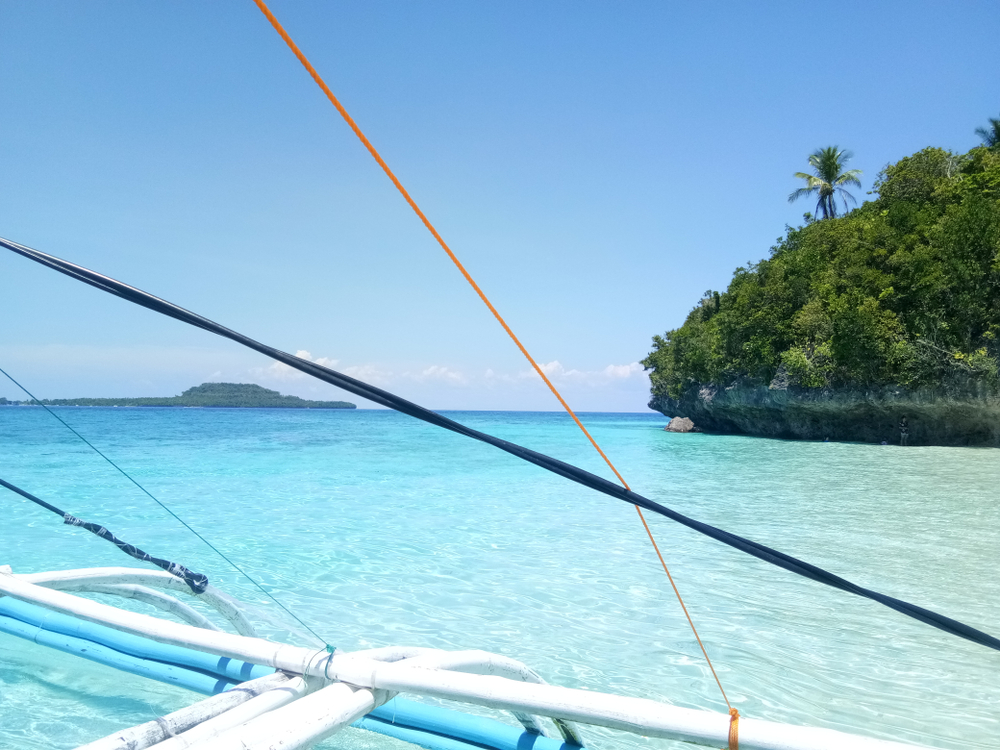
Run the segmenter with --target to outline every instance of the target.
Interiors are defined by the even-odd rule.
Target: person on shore
[[[908,422],[907,417],[903,416],[900,421],[899,425],[900,435],[900,446],[908,446]]]

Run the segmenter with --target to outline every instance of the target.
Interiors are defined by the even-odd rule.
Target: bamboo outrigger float
[[[117,667],[216,695],[165,717],[89,743],[78,750],[181,750],[259,750],[307,748],[352,725],[436,749],[569,750],[586,746],[577,724],[603,727],[649,737],[677,740],[717,748],[729,742],[730,718],[727,714],[682,708],[655,701],[548,685],[529,667],[507,657],[482,651],[446,651],[424,648],[389,647],[349,653],[282,644],[259,638],[237,601],[211,586],[197,596],[179,579],[165,572],[113,567],[25,574],[0,569],[0,630]],[[911,750],[916,746],[837,732],[746,718],[739,720],[739,746],[747,750]],[[401,694],[442,699],[512,712],[523,728],[397,698]],[[142,600],[184,621],[176,622],[120,609],[70,593],[92,592]],[[226,632],[195,609],[165,592],[189,592],[224,618],[235,633]]]

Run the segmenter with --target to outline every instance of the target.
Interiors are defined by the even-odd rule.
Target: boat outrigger
[[[0,568],[0,631],[131,672],[214,696],[166,716],[92,742],[77,750],[181,750],[257,750],[306,748],[352,725],[435,750],[569,750],[587,746],[578,724],[606,727],[647,737],[680,740],[707,747],[734,746],[730,715],[683,708],[655,701],[548,685],[533,669],[512,658],[479,650],[457,651],[392,646],[350,653],[282,644],[260,638],[237,601],[209,585],[197,595],[179,578],[166,572],[121,568],[101,568],[20,574]],[[743,718],[738,721],[738,746],[748,750],[902,750],[916,746],[833,731]],[[494,720],[403,699],[400,694],[441,699],[512,712],[522,729]],[[87,592],[139,599],[177,617],[181,623],[123,610],[76,595]],[[171,594],[188,592],[213,609],[235,633],[229,633]]]

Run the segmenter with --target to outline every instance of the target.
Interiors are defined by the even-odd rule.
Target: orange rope
[[[481,289],[416,203],[349,114],[262,0],[254,1],[343,118],[386,174],[407,202],[491,312],[535,370],[590,441],[626,489],[630,489],[623,478],[584,426]]]
[[[704,646],[678,589],[647,523],[641,509],[636,505],[635,507],[650,540],[673,589],[675,593],[703,654],[727,706],[731,712],[735,710],[730,703],[724,689]]]
[[[392,182],[406,201],[519,349],[556,398],[600,455],[627,491],[630,487],[586,428],[469,273],[404,187],[331,90],[272,13],[263,0],[253,0],[258,7],[314,80]],[[717,675],[683,601],[640,508],[635,506],[650,539],[713,674],[727,705],[731,707]]]

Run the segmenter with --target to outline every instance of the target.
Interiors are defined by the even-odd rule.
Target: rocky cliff
[[[906,418],[908,445],[975,446],[1000,447],[1000,395],[995,390],[973,384],[962,387],[912,390],[895,387],[885,387],[862,390],[798,388],[776,383],[770,385],[737,383],[727,386],[692,384],[677,399],[655,394],[648,405],[669,417],[683,416],[691,419],[699,431],[722,434],[742,434],[776,438],[845,441],[900,444],[900,422]]]

